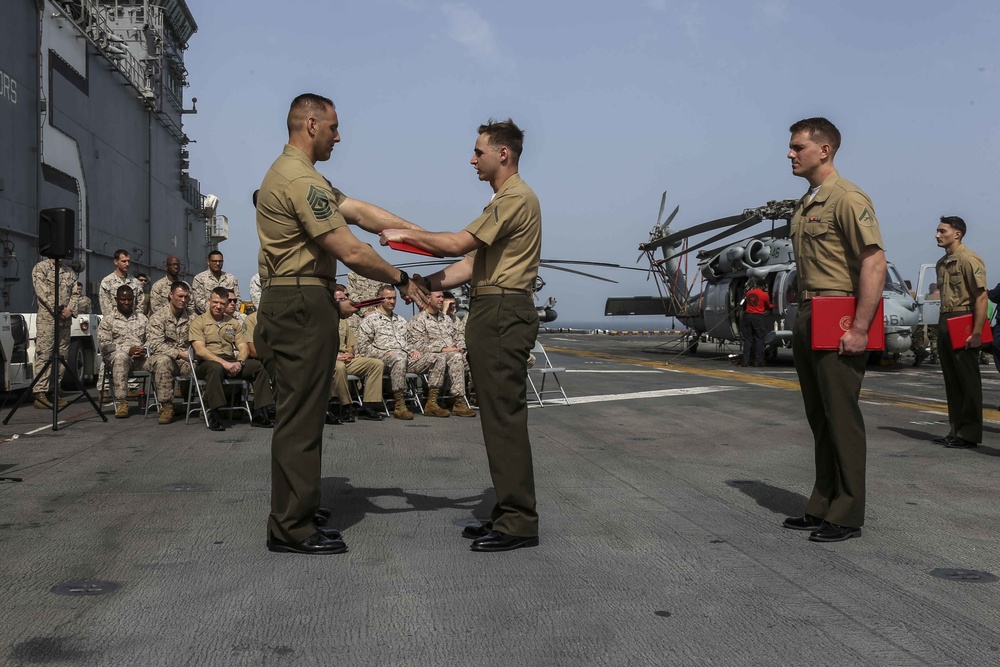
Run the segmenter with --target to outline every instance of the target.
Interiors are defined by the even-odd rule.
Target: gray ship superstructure
[[[37,259],[38,211],[61,206],[75,210],[75,253],[72,261],[95,304],[99,281],[113,269],[112,256],[118,247],[130,252],[131,272],[160,277],[166,255],[180,256],[186,270],[200,268],[208,251],[227,236],[227,224],[223,216],[215,216],[215,197],[202,195],[199,183],[188,174],[188,139],[183,130],[183,116],[196,110],[185,107],[184,90],[187,84],[183,53],[197,26],[184,0],[6,0],[0,4],[0,310],[29,312],[35,306],[29,271]]]

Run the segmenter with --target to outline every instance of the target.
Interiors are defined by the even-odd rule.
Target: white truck
[[[2,377],[0,389],[7,392],[28,387],[37,371],[34,367],[35,330],[36,314],[0,313],[0,373]],[[67,363],[77,374],[85,385],[93,386],[97,383],[102,362],[97,343],[97,330],[101,317],[93,314],[75,316],[72,323],[69,349],[66,359]],[[74,389],[73,383],[66,380],[64,370],[60,369],[63,389]]]

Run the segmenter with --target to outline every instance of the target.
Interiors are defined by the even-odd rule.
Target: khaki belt
[[[285,277],[280,277],[262,278],[261,283],[262,289],[272,286],[319,286],[330,289],[335,285],[335,281],[327,278],[308,276],[289,276]]]
[[[817,296],[854,296],[854,293],[850,291],[840,290],[831,290],[824,289],[820,290],[801,290],[798,295],[798,301],[800,302],[809,300]]]
[[[471,292],[471,297],[474,298],[483,296],[512,295],[529,296],[530,292],[525,289],[514,289],[497,286],[483,286],[479,287],[474,287]]]

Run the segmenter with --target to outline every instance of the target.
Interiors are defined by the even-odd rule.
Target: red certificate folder
[[[972,334],[973,314],[968,314],[947,319],[947,325],[950,338],[953,349],[961,349],[965,347],[966,340]],[[981,333],[982,343],[984,345],[993,342],[993,336],[988,318],[984,323],[983,329]]]
[[[433,257],[438,257],[435,254],[425,250],[406,243],[394,241],[389,241],[388,245],[391,249],[421,255]]]
[[[379,297],[370,299],[359,302],[351,302],[351,306],[357,309],[376,305],[381,303],[386,299],[383,297]]]
[[[819,296],[812,298],[812,350],[837,350],[842,336],[852,326],[855,313],[855,296]],[[884,349],[885,342],[884,333],[884,301],[880,299],[868,333],[868,345],[866,349],[870,351],[880,351]]]

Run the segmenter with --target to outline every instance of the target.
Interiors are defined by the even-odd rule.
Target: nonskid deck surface
[[[24,479],[0,484],[0,664],[163,665],[985,665],[997,663],[999,574],[1000,415],[988,409],[985,446],[965,451],[945,449],[929,441],[947,431],[941,376],[937,366],[876,368],[867,373],[863,408],[869,437],[867,521],[862,539],[824,546],[779,526],[784,516],[801,513],[813,479],[811,442],[789,357],[765,368],[739,369],[704,344],[696,356],[674,357],[667,339],[550,334],[542,337],[572,402],[530,411],[541,524],[541,546],[500,554],[474,554],[459,534],[463,525],[487,514],[493,500],[478,419],[432,418],[326,427],[323,465],[324,497],[351,550],[346,555],[317,557],[268,553],[264,547],[270,469],[269,432],[240,424],[215,434],[198,423],[162,426],[138,416],[103,424],[84,403],[62,412],[69,421],[53,434],[48,412],[23,407],[0,432],[0,475]],[[995,407],[1000,387],[993,367],[983,367],[986,404]]]

